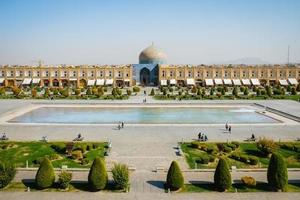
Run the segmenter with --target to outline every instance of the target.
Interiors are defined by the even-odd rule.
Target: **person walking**
[[[225,126],[226,131],[228,131],[228,123],[226,123]]]
[[[228,127],[228,132],[231,133],[231,126]]]
[[[200,131],[198,134],[198,141],[202,140],[201,139],[202,133]]]
[[[122,121],[121,126],[123,129],[124,127],[124,121]]]

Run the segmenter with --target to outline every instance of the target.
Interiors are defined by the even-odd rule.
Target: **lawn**
[[[225,152],[218,149],[217,143],[199,143],[201,147],[204,144],[205,148],[209,148],[216,149],[214,154],[200,148],[196,148],[191,145],[191,143],[185,143],[181,144],[181,148],[185,155],[186,160],[190,168],[194,169],[195,168],[208,168],[215,169],[217,164],[217,159],[220,156],[224,156],[228,158],[227,159],[229,166],[235,166],[238,168],[266,168],[269,163],[269,157],[262,156],[259,150],[254,142],[240,143],[238,148],[233,150],[229,152]],[[299,152],[300,146],[300,142],[288,143],[281,142],[280,144],[276,143],[278,147],[276,151],[281,154],[284,158],[287,164],[287,168],[300,168],[300,152]],[[249,160],[242,162],[242,161],[231,158],[232,153],[239,153],[237,154],[247,157],[251,157],[258,160],[258,164],[250,164]],[[283,144],[292,145],[299,147],[297,150],[292,150],[282,147]],[[208,157],[208,159],[211,157],[217,158],[215,159],[211,159],[208,163],[203,164],[203,162],[199,162],[199,158],[200,159],[204,157]]]
[[[0,191],[8,191],[12,192],[23,191],[27,191],[28,187],[29,187],[31,192],[39,191],[46,192],[76,192],[83,191],[87,192],[90,191],[89,187],[88,182],[71,182],[68,190],[66,190],[59,188],[57,184],[54,184],[52,187],[41,190],[37,189],[35,184],[36,183],[31,181],[29,182],[14,182],[10,183],[7,187],[0,189]],[[108,183],[105,189],[101,191],[114,192],[123,192],[122,190],[116,189],[114,184],[112,183],[114,182],[108,182]]]
[[[231,188],[225,192],[273,192],[267,183],[257,183],[257,185],[253,187],[248,187],[242,184],[233,184]],[[192,192],[196,193],[201,192],[217,192],[217,191],[214,186],[214,184],[185,184],[183,188],[182,188],[180,192]],[[286,192],[300,192],[300,184],[298,183],[292,183],[288,184]]]
[[[15,142],[11,141],[7,142],[0,142],[0,162],[9,162],[15,164],[16,167],[26,167],[26,161],[28,161],[28,167],[39,167],[39,161],[46,156],[52,161],[53,166],[59,168],[63,165],[66,165],[70,168],[89,168],[92,162],[97,156],[104,157],[104,153],[106,150],[106,143],[102,142],[76,142],[74,145],[73,150],[80,149],[83,153],[83,159],[77,159],[71,156],[67,156],[65,148],[66,148],[66,142],[51,142],[47,143],[43,142]],[[53,146],[60,146],[62,149],[59,150]],[[80,162],[84,159],[84,163]],[[81,149],[84,148],[84,150]]]

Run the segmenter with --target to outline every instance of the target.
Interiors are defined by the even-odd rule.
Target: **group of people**
[[[206,135],[201,133],[200,131],[198,134],[198,141],[207,141],[208,139]]]
[[[229,133],[231,133],[231,127],[232,126],[228,125],[228,123],[226,123],[225,126],[226,131]]]
[[[124,128],[124,121],[120,122],[119,122],[118,126],[118,130],[121,130],[119,129]]]
[[[7,138],[6,133],[3,133],[1,137],[0,136],[0,140],[8,140],[8,136]]]

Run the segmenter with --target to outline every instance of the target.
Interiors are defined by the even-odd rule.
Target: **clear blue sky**
[[[47,64],[118,64],[137,63],[139,52],[153,42],[168,54],[168,63],[179,64],[221,63],[246,57],[257,57],[272,63],[285,63],[287,59],[287,46],[290,45],[290,61],[295,62],[300,62],[300,0],[138,0],[23,0],[0,0],[0,64],[33,64],[32,60],[42,59]]]

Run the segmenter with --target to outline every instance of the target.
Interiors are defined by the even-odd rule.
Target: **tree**
[[[215,171],[214,178],[214,183],[216,187],[219,191],[224,191],[230,188],[232,183],[231,178],[231,176],[228,165],[225,159],[221,157],[218,163],[217,167]]]
[[[296,95],[297,94],[296,89],[297,88],[293,87],[291,89],[291,93],[292,95]]]
[[[288,178],[287,167],[284,159],[281,155],[277,153],[273,153],[270,160],[267,173],[268,184],[275,190],[277,191],[280,190],[285,191],[288,183]]]
[[[236,87],[234,87],[232,93],[236,98],[238,95],[238,88]]]
[[[14,165],[10,164],[2,163],[0,161],[0,188],[4,188],[5,187],[14,179],[16,172]]]
[[[101,190],[105,188],[107,184],[108,179],[108,175],[106,169],[105,162],[101,159],[98,156],[94,161],[90,169],[88,177],[88,183],[91,190],[94,191]]]
[[[104,95],[104,92],[102,87],[99,87],[98,90],[98,94],[97,92],[98,97],[100,97]]]
[[[112,175],[117,188],[120,189],[124,189],[122,190],[128,191],[129,187],[129,170],[127,165],[123,164],[114,164],[113,168],[112,169]]]
[[[272,95],[272,90],[270,86],[266,86],[266,91],[267,95],[271,97]]]
[[[53,167],[50,160],[46,157],[45,157],[41,163],[36,175],[35,180],[35,181],[37,188],[42,189],[48,188],[52,186],[55,180],[55,176]]]
[[[167,174],[166,187],[170,189],[171,190],[177,190],[183,187],[184,181],[184,179],[182,173],[178,164],[176,161],[174,161],[172,162]]]
[[[86,92],[86,95],[92,95],[92,91],[90,87],[89,87]]]
[[[155,94],[154,88],[152,88],[150,94],[150,96],[154,96]]]
[[[245,87],[244,91],[244,95],[247,96],[249,95],[249,92],[248,87]]]

